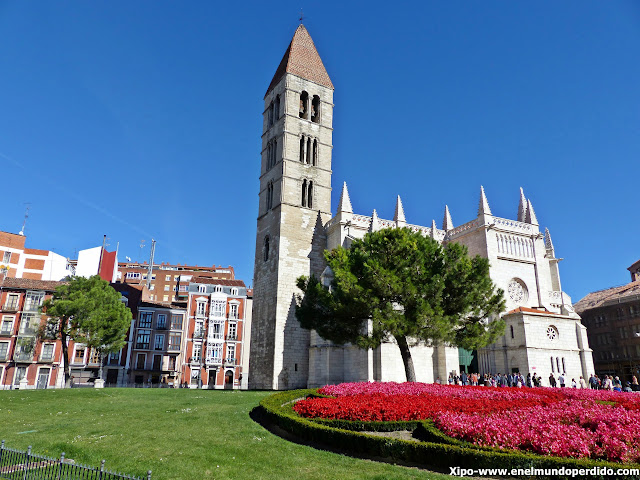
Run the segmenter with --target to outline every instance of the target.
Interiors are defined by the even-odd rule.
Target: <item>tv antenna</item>
[[[19,235],[24,236],[24,233],[26,225],[27,220],[29,216],[30,205],[32,205],[29,203],[25,203],[26,207],[22,228],[19,233]]]

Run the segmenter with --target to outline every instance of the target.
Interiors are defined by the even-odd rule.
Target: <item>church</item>
[[[456,227],[446,205],[441,227],[413,225],[406,221],[401,198],[397,197],[394,219],[380,219],[375,211],[366,215],[353,212],[346,182],[342,186],[341,197],[334,216],[331,207],[331,182],[333,103],[333,85],[307,29],[300,24],[275,73],[264,96],[262,147],[256,241],[249,388],[276,390],[318,387],[327,384],[362,381],[406,381],[400,350],[392,339],[375,349],[364,350],[350,345],[338,346],[301,327],[295,315],[296,278],[303,275],[330,281],[331,272],[324,264],[323,251],[341,246],[349,247],[353,240],[383,228],[409,228],[442,242],[456,242],[467,246],[470,255],[489,258],[492,282],[505,291],[507,307],[502,317],[506,323],[505,333],[497,342],[475,353],[476,361],[471,365],[469,359],[473,354],[450,346],[413,346],[411,350],[418,381],[433,382],[469,368],[480,373],[537,373],[547,386],[549,375],[588,379],[594,368],[586,330],[572,306],[571,298],[562,291],[558,264],[549,230],[541,231],[531,200],[520,190],[516,220],[493,216],[484,190],[480,185],[477,217]]]

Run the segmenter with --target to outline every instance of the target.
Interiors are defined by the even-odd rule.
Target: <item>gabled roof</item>
[[[0,284],[0,288],[15,289],[24,289],[41,290],[53,292],[57,287],[68,282],[54,281],[47,281],[31,279],[5,277],[3,281]]]
[[[599,307],[610,301],[621,302],[627,301],[636,298],[640,298],[640,280],[638,280],[625,285],[611,288],[590,293],[573,305],[575,309],[579,314],[589,309]]]
[[[265,97],[279,82],[286,73],[289,73],[331,89],[335,89],[317,51],[313,41],[306,28],[301,24],[297,29],[290,44],[285,53],[267,90]]]

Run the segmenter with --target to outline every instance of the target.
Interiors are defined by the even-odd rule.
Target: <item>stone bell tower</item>
[[[332,145],[333,86],[306,27],[299,25],[268,88],[264,100],[262,147],[254,277],[253,321],[251,343],[249,389],[285,389],[307,387],[309,371],[309,331],[301,328],[295,316],[296,279],[300,276],[321,275],[324,267],[323,252],[327,245],[324,226],[331,217],[331,167]]]

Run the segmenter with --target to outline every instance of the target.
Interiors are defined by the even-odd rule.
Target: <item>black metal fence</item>
[[[66,459],[63,451],[59,459],[33,454],[29,445],[27,452],[6,447],[3,439],[0,446],[0,479],[13,480],[121,480],[143,480],[142,478],[108,471],[104,468],[106,460],[102,460],[100,468],[77,464]],[[151,470],[147,472],[146,480],[151,480]]]

